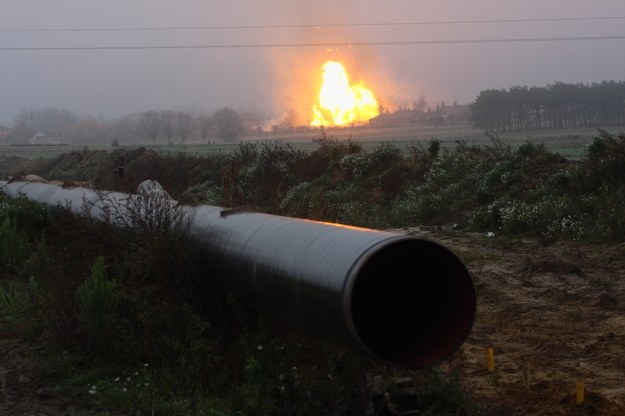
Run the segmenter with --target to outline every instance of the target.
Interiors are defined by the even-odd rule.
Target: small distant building
[[[470,109],[469,105],[463,105],[455,104],[450,106],[446,106],[440,109],[440,114],[443,118],[445,124],[454,125],[461,125],[468,124],[470,120]]]
[[[60,140],[59,136],[53,135],[48,134],[40,131],[35,134],[30,140],[30,145],[43,145],[41,144],[50,145],[60,145]]]
[[[406,126],[417,123],[419,120],[417,113],[414,111],[403,110],[392,113],[381,114],[378,116],[369,120],[369,127],[379,128],[394,127]]]

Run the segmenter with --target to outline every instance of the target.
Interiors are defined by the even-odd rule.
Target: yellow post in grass
[[[577,405],[581,404],[584,400],[584,384],[580,382],[577,382],[576,385],[576,401],[575,399],[576,405]]]
[[[494,357],[494,350],[492,346],[488,346],[487,351],[487,365],[488,371],[492,372],[493,371],[495,370]]]

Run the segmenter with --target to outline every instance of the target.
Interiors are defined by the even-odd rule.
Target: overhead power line
[[[269,48],[340,47],[383,46],[422,45],[472,44],[539,42],[560,42],[583,41],[620,40],[625,40],[625,35],[617,35],[613,36],[591,36],[569,37],[547,37],[525,38],[479,39],[426,40],[386,41],[356,42],[328,43],[258,43],[191,45],[147,45],[125,46],[64,46],[0,47],[0,51],[14,51],[79,50],[144,50],[167,49],[246,49]]]
[[[590,21],[613,20],[624,20],[625,16],[598,16],[596,17],[573,17],[549,18],[505,19],[500,19],[452,20],[428,21],[398,22],[372,22],[350,23],[306,24],[276,25],[224,25],[202,26],[182,26],[160,27],[118,27],[82,28],[8,28],[0,29],[0,32],[75,32],[110,31],[173,31],[196,30],[216,30],[271,29],[316,28],[345,27],[408,26],[431,25],[481,24],[500,23],[556,22],[561,21]]]

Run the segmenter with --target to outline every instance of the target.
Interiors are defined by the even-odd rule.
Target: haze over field
[[[0,123],[9,124],[22,108],[62,107],[73,112],[110,118],[151,109],[212,111],[224,106],[258,113],[267,118],[281,119],[288,115],[301,124],[309,121],[323,63],[329,59],[344,62],[353,83],[362,82],[387,106],[411,105],[422,93],[431,105],[441,101],[471,103],[481,90],[519,85],[540,86],[556,82],[587,83],[625,79],[625,2],[609,0],[565,0],[510,2],[487,0],[429,2],[409,0],[382,1],[301,1],[269,0],[254,2],[246,0],[213,1],[187,0],[183,2],[152,0],[89,2],[78,0],[5,0],[0,5]]]

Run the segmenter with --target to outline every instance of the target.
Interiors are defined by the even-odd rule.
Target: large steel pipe
[[[202,205],[186,208],[191,216],[190,236],[197,254],[196,267],[223,289],[230,291],[246,304],[270,314],[296,320],[328,336],[342,340],[369,357],[390,365],[407,368],[422,368],[437,364],[456,352],[467,338],[474,321],[476,309],[476,297],[472,279],[465,265],[451,250],[436,242],[415,236],[251,212],[229,210],[219,207]],[[89,215],[102,218],[102,194],[83,188],[63,189],[55,185],[0,182],[5,192],[12,196],[22,195],[49,205],[68,204],[78,213],[85,210],[75,209],[86,201],[93,207]],[[107,193],[106,199],[118,201],[133,197],[125,194]]]

